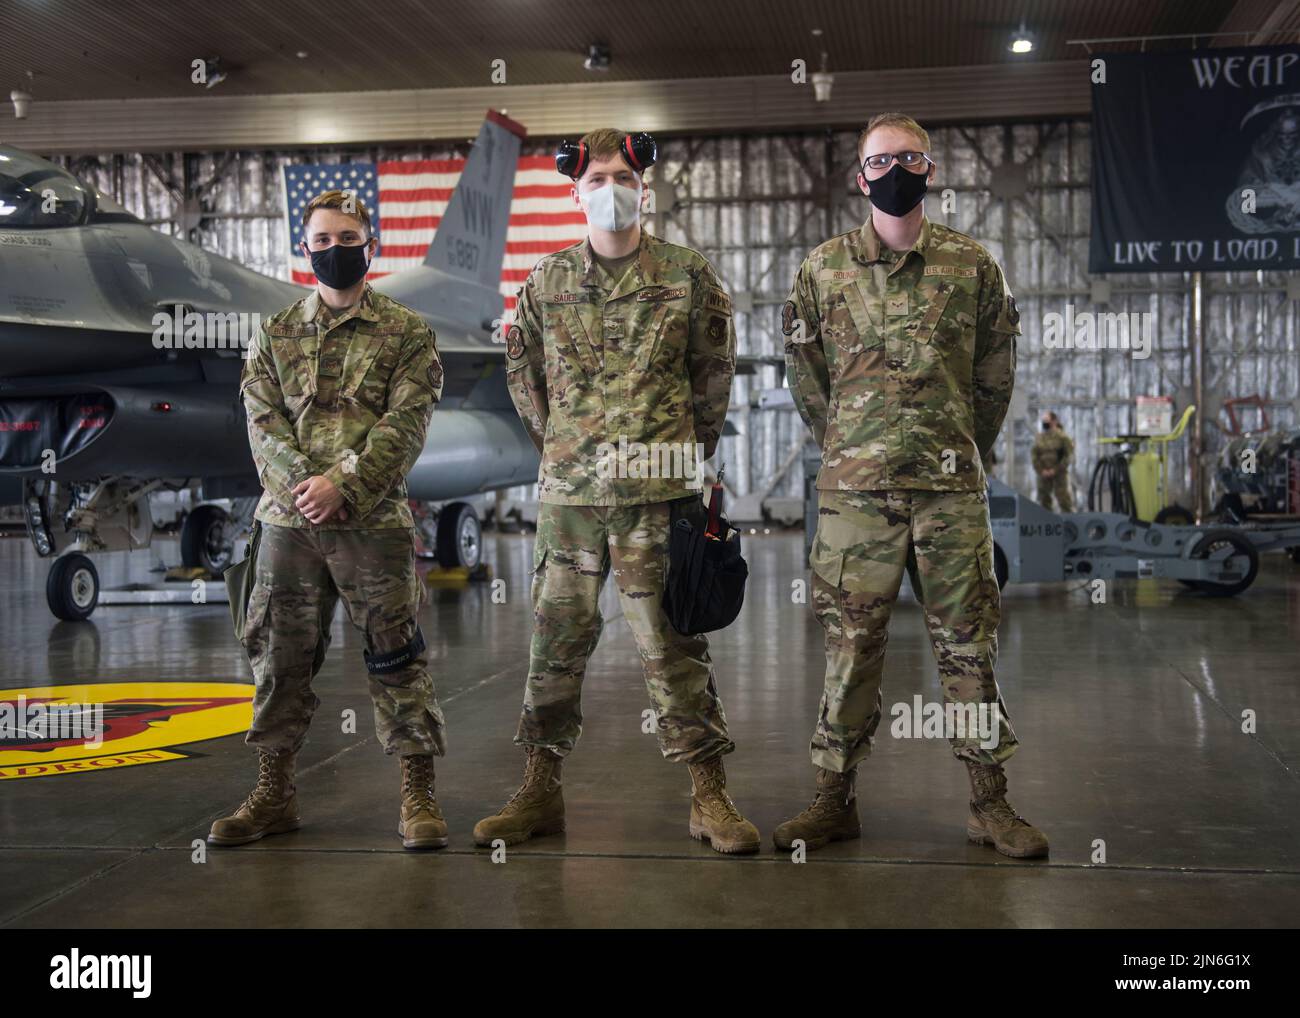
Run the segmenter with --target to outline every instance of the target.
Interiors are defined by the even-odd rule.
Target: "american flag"
[[[442,160],[388,160],[375,163],[301,164],[284,167],[290,276],[296,284],[315,285],[309,260],[303,257],[297,245],[302,236],[301,217],[306,204],[319,193],[335,188],[356,193],[371,211],[380,247],[368,278],[372,280],[421,264],[464,166],[465,159]],[[581,240],[586,235],[585,218],[568,197],[571,183],[557,173],[553,159],[546,156],[523,156],[518,161],[500,286],[507,316],[513,311],[515,293],[540,257]]]

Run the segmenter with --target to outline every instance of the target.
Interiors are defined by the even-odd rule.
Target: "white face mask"
[[[580,198],[584,205],[589,226],[611,232],[627,229],[639,220],[641,197],[641,190],[611,183],[587,192],[580,192]]]

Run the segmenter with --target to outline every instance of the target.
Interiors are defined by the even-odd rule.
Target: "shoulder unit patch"
[[[517,359],[523,356],[524,350],[524,342],[521,328],[516,324],[511,326],[507,333],[507,356],[513,359]]]

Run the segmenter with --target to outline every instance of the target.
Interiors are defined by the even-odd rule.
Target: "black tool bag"
[[[740,532],[729,523],[725,516],[720,517],[722,540],[706,536],[708,517],[701,498],[693,496],[673,503],[670,527],[668,575],[663,600],[663,607],[674,629],[682,635],[695,635],[725,628],[735,620],[742,608],[748,567],[741,554]]]

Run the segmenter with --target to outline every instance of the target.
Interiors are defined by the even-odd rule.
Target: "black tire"
[[[93,562],[85,555],[78,553],[70,553],[60,557],[53,562],[47,575],[46,593],[48,606],[55,616],[63,621],[84,621],[92,614],[97,604],[99,589],[99,578]]]
[[[1259,562],[1258,552],[1253,543],[1236,531],[1225,529],[1216,529],[1206,533],[1198,540],[1189,553],[1189,557],[1195,559],[1206,559],[1212,551],[1226,544],[1232,546],[1234,555],[1244,555],[1248,562],[1247,574],[1238,582],[1227,584],[1201,580],[1189,581],[1190,585],[1207,595],[1223,597],[1236,595],[1248,589],[1254,581],[1258,572]]]
[[[1009,566],[1005,554],[999,545],[994,542],[994,565],[995,575],[1000,590],[1004,588],[1009,578]]]
[[[439,512],[437,524],[437,560],[440,566],[447,569],[462,568],[475,569],[482,561],[482,537],[481,526],[473,506],[463,502],[453,502],[443,507]]]
[[[1300,546],[1296,546],[1286,550],[1294,564],[1295,563],[1300,564]]]
[[[1190,526],[1194,524],[1194,520],[1190,511],[1180,505],[1174,504],[1160,509],[1153,520],[1155,524],[1179,526]]]
[[[220,575],[233,561],[234,542],[230,538],[230,517],[222,508],[212,505],[200,505],[188,514],[183,525],[180,540],[182,563],[187,568],[201,567],[213,575]]]

